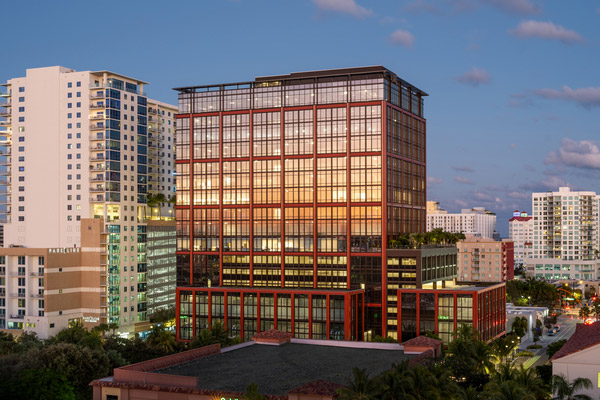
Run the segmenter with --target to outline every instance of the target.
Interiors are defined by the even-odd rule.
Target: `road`
[[[556,332],[554,336],[548,336],[545,328],[541,339],[536,343],[542,345],[542,349],[532,350],[528,350],[533,352],[535,356],[540,356],[530,366],[528,362],[527,367],[534,367],[540,365],[544,365],[548,360],[546,353],[546,347],[552,343],[564,339],[569,339],[575,331],[577,323],[582,323],[585,321],[579,318],[576,314],[565,314],[558,317],[557,324],[561,328],[559,332]],[[519,348],[526,349],[527,346],[534,343],[531,341],[524,341]],[[518,365],[527,360],[525,359],[519,358],[515,364]]]

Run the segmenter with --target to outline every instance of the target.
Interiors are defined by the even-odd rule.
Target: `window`
[[[81,87],[81,81],[77,81],[76,84],[77,87]]]
[[[25,98],[23,97],[19,97],[18,101],[20,102],[24,102],[25,100]]]
[[[24,112],[25,111],[25,107],[19,107],[19,112]]]
[[[25,87],[19,87],[18,91],[19,89],[19,92],[23,93],[21,92],[25,92]]]
[[[68,88],[71,88],[72,86],[72,82],[68,82],[67,85]]]
[[[21,116],[19,117],[18,118],[18,122],[24,122],[25,117]]]
[[[70,91],[67,95],[68,98],[72,98],[72,94]]]

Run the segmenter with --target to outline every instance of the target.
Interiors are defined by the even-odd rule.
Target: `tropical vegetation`
[[[433,231],[422,233],[414,233],[397,235],[389,240],[388,244],[388,248],[420,248],[424,246],[450,246],[455,244],[460,240],[465,239],[465,235],[461,233],[454,233],[446,232],[441,229],[434,229]]]

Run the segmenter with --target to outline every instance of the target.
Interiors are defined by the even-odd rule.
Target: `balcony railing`
[[[93,162],[101,162],[105,160],[104,154],[100,153],[101,154],[95,154],[94,156],[90,157],[90,161]]]
[[[98,92],[96,93],[90,93],[90,99],[101,99],[105,98],[105,93],[103,92]]]
[[[20,314],[14,315],[16,314],[12,314],[11,313],[10,318],[15,319],[24,319],[24,315],[18,315]]]
[[[8,101],[4,103],[0,103],[0,107],[10,107],[12,106],[12,102],[10,101]]]
[[[37,293],[35,294],[31,294],[30,297],[33,298],[44,298],[44,294]]]
[[[11,293],[10,297],[20,298],[24,298],[26,297],[25,293]]]
[[[93,141],[100,140],[104,140],[105,138],[103,133],[97,133],[95,134],[91,134],[90,136],[90,140]]]
[[[103,172],[105,169],[106,168],[102,165],[97,165],[97,166],[90,168],[90,172]]]
[[[32,277],[44,277],[44,272],[40,272],[38,271],[36,272],[31,272],[30,275]]]
[[[105,150],[105,146],[100,144],[98,144],[94,146],[90,146],[89,149],[91,151],[103,151]]]
[[[3,111],[5,112],[0,112],[0,117],[10,117],[11,115],[11,113],[7,111]]]
[[[96,186],[98,187],[90,187],[90,192],[103,192],[105,191],[104,187]]]
[[[97,114],[93,115],[90,115],[89,118],[91,120],[103,120],[105,119],[105,115],[103,114]]]
[[[0,122],[0,126],[2,126],[7,127],[12,125],[12,121],[10,118],[9,120],[1,121]]]
[[[105,103],[96,103],[98,104],[94,104],[90,105],[90,108],[93,109],[103,109],[107,107],[103,104]]]
[[[26,276],[26,274],[23,270],[22,272],[20,271],[12,271],[8,274],[11,276],[17,276],[22,277]]]
[[[93,197],[94,196],[90,197],[90,202],[96,202],[94,203],[100,202],[104,202],[104,196],[97,196]]]
[[[106,129],[106,126],[103,124],[91,124],[90,126],[90,130],[102,130]]]
[[[12,93],[12,91],[8,91],[4,92],[0,92],[0,97],[10,97]]]
[[[90,177],[90,181],[93,182],[104,182],[105,179],[104,176],[98,176],[96,177]]]

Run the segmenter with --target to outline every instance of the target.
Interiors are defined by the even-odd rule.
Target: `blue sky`
[[[374,0],[285,0],[191,1],[113,1],[7,2],[3,7],[3,61],[0,65],[0,81],[25,74],[25,68],[62,65],[80,70],[107,69],[151,82],[147,89],[150,96],[166,102],[177,102],[172,87],[251,80],[256,76],[322,69],[382,64],[430,95],[424,104],[428,125],[428,199],[440,201],[442,207],[454,212],[464,207],[484,206],[498,214],[498,230],[507,235],[507,220],[515,208],[530,211],[530,192],[557,189],[560,184],[600,192],[597,181],[600,168],[600,32],[600,2],[593,0]]]

